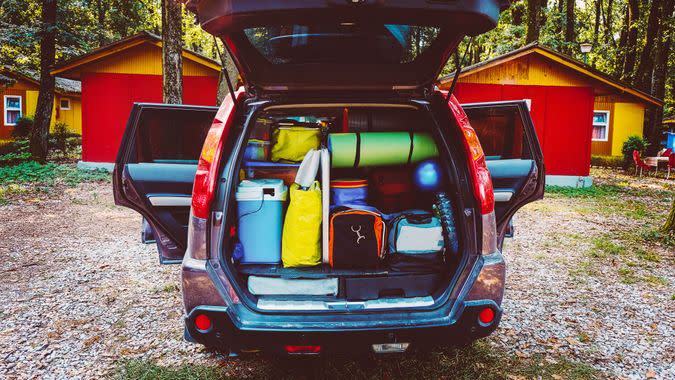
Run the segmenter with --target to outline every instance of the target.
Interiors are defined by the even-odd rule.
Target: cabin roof
[[[80,67],[87,64],[127,50],[144,43],[148,42],[161,48],[163,42],[161,37],[146,31],[139,33],[93,50],[81,55],[59,63],[55,67],[51,72],[52,76],[60,74],[66,75]],[[193,51],[183,48],[183,57],[217,72],[220,72],[221,66],[218,62]]]
[[[569,56],[553,50],[536,42],[534,42],[501,55],[464,68],[461,71],[459,78],[463,78],[478,72],[528,55],[535,54],[557,63],[579,74],[589,78],[591,81],[598,82],[639,99],[644,102],[660,107],[664,105],[664,101],[640,90],[615,79],[604,73],[592,67]],[[439,84],[446,84],[452,81],[454,73],[441,77],[438,81]]]

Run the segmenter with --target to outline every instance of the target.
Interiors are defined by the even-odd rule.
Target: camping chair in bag
[[[638,174],[638,168],[640,177],[642,177],[643,169],[649,172],[649,171],[651,167],[645,163],[642,159],[640,155],[640,151],[634,150],[633,153],[633,160],[635,165],[636,175]]]

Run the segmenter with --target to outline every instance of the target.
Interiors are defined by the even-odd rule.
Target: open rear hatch
[[[438,127],[429,107],[409,101],[377,104],[374,97],[372,103],[267,104],[255,111],[242,128],[245,143],[238,152],[234,151],[229,165],[238,169],[224,171],[222,182],[238,183],[237,189],[223,205],[225,225],[223,231],[222,253],[230,282],[236,288],[241,300],[261,311],[350,311],[432,307],[447,298],[468,258],[465,252],[476,251],[461,241],[459,231],[469,224],[454,219],[464,207],[460,195],[458,173],[453,169],[457,147],[449,149],[442,144],[442,130],[455,130]],[[318,193],[294,187],[308,143],[316,145],[311,149],[331,147],[332,157],[328,168],[322,163],[311,179],[318,187]],[[431,159],[439,164],[431,170],[438,175],[437,191],[420,191],[413,178],[422,162]],[[441,216],[439,194],[443,196],[450,210]],[[359,138],[358,153],[349,150],[355,144],[351,137]],[[441,223],[446,220],[452,232],[446,236]],[[301,136],[319,136],[320,142]],[[374,150],[383,148],[385,153],[373,155]],[[281,136],[293,134],[292,142]],[[232,181],[232,172],[240,181]],[[293,159],[296,149],[302,152]]]
[[[257,93],[316,90],[357,90],[380,91],[403,90],[421,93],[423,89],[430,89],[447,60],[465,35],[478,35],[495,27],[501,10],[509,6],[509,0],[290,0],[284,1],[238,0],[190,0],[187,7],[194,12],[203,28],[225,42],[249,91]]]

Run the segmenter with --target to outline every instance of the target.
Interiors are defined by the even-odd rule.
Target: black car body
[[[513,214],[522,206],[543,196],[544,172],[542,153],[525,101],[462,105],[453,97],[434,88],[434,81],[463,36],[480,34],[494,27],[500,12],[509,3],[495,0],[417,1],[257,1],[193,0],[188,3],[205,30],[223,39],[246,85],[225,99],[220,108],[176,105],[135,104],[116,161],[114,176],[115,202],[142,213],[154,235],[162,263],[181,263],[186,339],[235,353],[252,350],[307,354],[346,351],[402,352],[414,345],[461,344],[490,334],[499,324],[506,267],[500,250]],[[352,110],[404,130],[421,128],[433,136],[448,181],[446,190],[454,204],[460,251],[437,289],[424,298],[386,297],[368,301],[352,301],[342,296],[263,300],[247,291],[245,279],[250,273],[232,259],[236,237],[235,193],[243,163],[244,149],[256,120],[294,115],[338,115]],[[384,273],[329,272],[331,276],[388,276]],[[282,267],[254,268],[269,276],[284,275]]]

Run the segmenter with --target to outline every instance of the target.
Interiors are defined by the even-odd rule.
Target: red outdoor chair
[[[663,157],[671,157],[669,156],[673,153],[673,149],[671,148],[669,148],[665,150],[661,155]]]
[[[649,172],[649,171],[651,167],[645,163],[642,159],[640,155],[640,151],[634,150],[633,153],[633,160],[635,165],[636,173],[637,176],[638,172],[638,168],[640,177],[642,177],[643,169]]]
[[[668,171],[666,179],[668,180],[671,172],[671,169],[675,168],[675,153],[670,153],[667,167]]]

